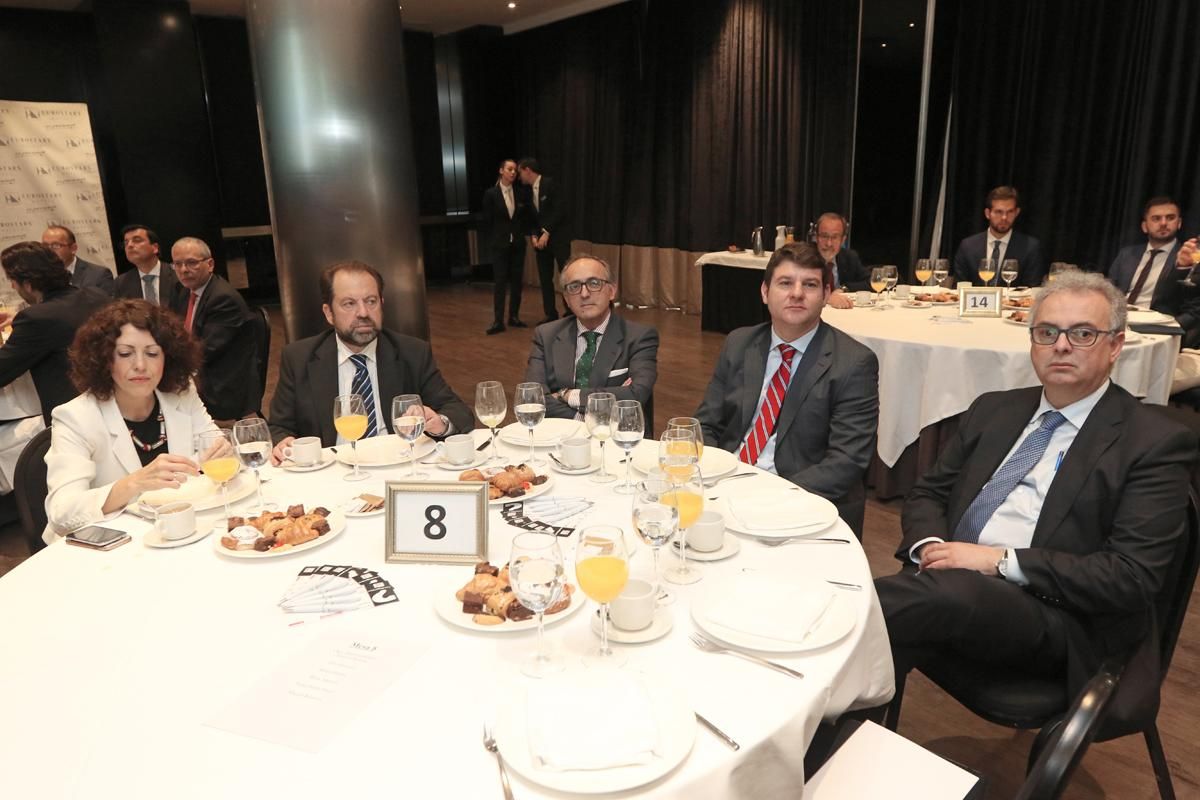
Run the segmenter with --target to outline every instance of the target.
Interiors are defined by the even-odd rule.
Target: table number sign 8
[[[1000,317],[1002,312],[1002,305],[1001,301],[1002,291],[1001,287],[961,287],[959,291],[959,317]]]
[[[487,484],[480,482],[414,482],[398,480],[387,482],[385,492],[385,560],[390,563],[410,562],[470,564],[486,559],[488,514]]]

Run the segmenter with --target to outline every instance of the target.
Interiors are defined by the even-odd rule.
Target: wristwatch
[[[1007,580],[1008,576],[1008,568],[1009,562],[1008,552],[1007,548],[1004,553],[995,566],[1000,577]]]

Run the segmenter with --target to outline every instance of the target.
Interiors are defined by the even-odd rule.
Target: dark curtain
[[[576,239],[701,251],[748,243],[753,226],[796,225],[801,231],[823,209],[848,209],[858,18],[858,0],[725,0],[705,2],[637,0],[503,39],[499,61],[512,65],[516,140],[522,154],[538,156],[546,173],[559,180],[571,197]]]
[[[1001,5],[971,1],[958,8],[952,58],[953,105],[943,250],[948,256],[962,237],[983,229],[982,207],[987,190],[999,184],[1013,184],[1021,191],[1022,214],[1017,227],[1041,239],[1046,257],[1105,270],[1120,246],[1140,239],[1141,206],[1151,195],[1170,194],[1183,204],[1187,230],[1196,231],[1200,189],[1196,176],[1200,165],[1200,59],[1195,58],[1195,33],[1200,27],[1200,3],[1175,0],[1017,0]],[[924,197],[926,231],[936,203],[936,188]],[[938,120],[931,115],[931,132],[937,130]]]

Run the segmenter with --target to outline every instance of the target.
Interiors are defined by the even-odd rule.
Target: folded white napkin
[[[737,493],[727,498],[727,506],[741,530],[754,531],[767,531],[799,529],[819,524],[823,526],[830,524],[825,515],[820,513],[826,507],[817,498],[805,492],[778,489],[764,492]]]
[[[736,581],[736,591],[722,591],[719,597],[710,595],[699,611],[702,622],[763,638],[794,644],[802,644],[817,627],[837,599],[832,587],[822,582],[807,582],[802,585],[778,580],[747,576]]]
[[[650,695],[642,680],[632,674],[560,676],[545,680],[530,688],[527,697],[527,732],[532,760],[543,769],[554,771],[591,770],[650,763],[659,749],[660,733],[653,711]]]
[[[218,491],[218,485],[205,475],[190,476],[179,488],[167,488],[148,491],[143,493],[140,497],[141,502],[156,507],[179,501],[193,502],[210,496]]]

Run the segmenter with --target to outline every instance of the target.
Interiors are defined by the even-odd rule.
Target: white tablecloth
[[[696,260],[695,266],[699,267],[708,264],[717,264],[723,266],[749,269],[764,270],[772,254],[768,252],[761,256],[756,256],[751,250],[743,250],[738,252],[721,251],[706,253]]]
[[[149,549],[140,541],[148,523],[124,514],[111,524],[134,533],[134,542],[110,552],[92,552],[55,542],[0,580],[1,683],[7,690],[0,725],[0,773],[8,797],[214,798],[263,796],[328,800],[353,794],[421,798],[500,797],[495,761],[480,744],[481,725],[527,681],[518,665],[534,645],[534,631],[503,636],[466,632],[442,622],[430,606],[434,592],[452,592],[471,575],[469,566],[383,564],[383,517],[350,520],[345,534],[314,550],[266,561],[236,561],[214,554],[212,538],[179,549]],[[863,551],[841,521],[829,534],[850,538],[849,545],[790,545],[774,550],[744,538],[741,552],[729,560],[699,565],[705,578],[690,587],[671,586],[675,627],[665,639],[626,648],[629,668],[665,675],[682,686],[694,707],[743,744],[738,754],[698,727],[693,751],[679,768],[651,786],[617,795],[660,798],[759,798],[801,794],[803,753],[820,719],[891,698],[892,668],[886,633]],[[342,630],[398,637],[422,653],[380,698],[314,755],[203,725],[281,662],[326,632]],[[861,592],[838,590],[857,610],[856,629],[841,642],[810,654],[778,659],[806,673],[800,681],[730,656],[701,653],[690,645],[689,599],[722,576],[744,570],[833,578],[862,584]],[[397,587],[401,602],[292,627],[275,604],[302,566],[337,564],[375,567]],[[337,463],[326,470],[300,475],[274,471],[266,491],[289,501],[332,504],[364,491],[382,492],[383,480],[402,477],[403,468],[376,470],[365,483],[343,482],[344,467]],[[555,476],[553,494],[602,497],[584,524],[607,521],[629,527],[630,499],[580,477]],[[596,645],[587,608],[546,630],[547,642],[562,651],[571,669],[582,669],[581,654]],[[512,530],[494,510],[490,516],[490,559],[506,562]],[[765,474],[718,485],[705,493],[715,497],[781,480]],[[562,796],[512,775],[520,799]],[[567,564],[573,564],[573,538],[562,540]],[[252,497],[236,507],[248,511]]]
[[[895,303],[886,311],[858,308],[843,310],[826,307],[822,319],[869,347],[879,357],[880,411],[877,451],[882,462],[893,467],[905,448],[918,439],[921,429],[966,410],[974,399],[984,392],[1039,385],[1029,356],[1030,346],[1028,327],[997,318],[976,318],[957,322],[957,305],[912,310]],[[1154,403],[1165,404],[1169,396],[1179,344],[1178,337],[1131,333],[1112,373],[1113,380],[1135,395]],[[947,324],[937,324],[935,318],[950,318]]]

